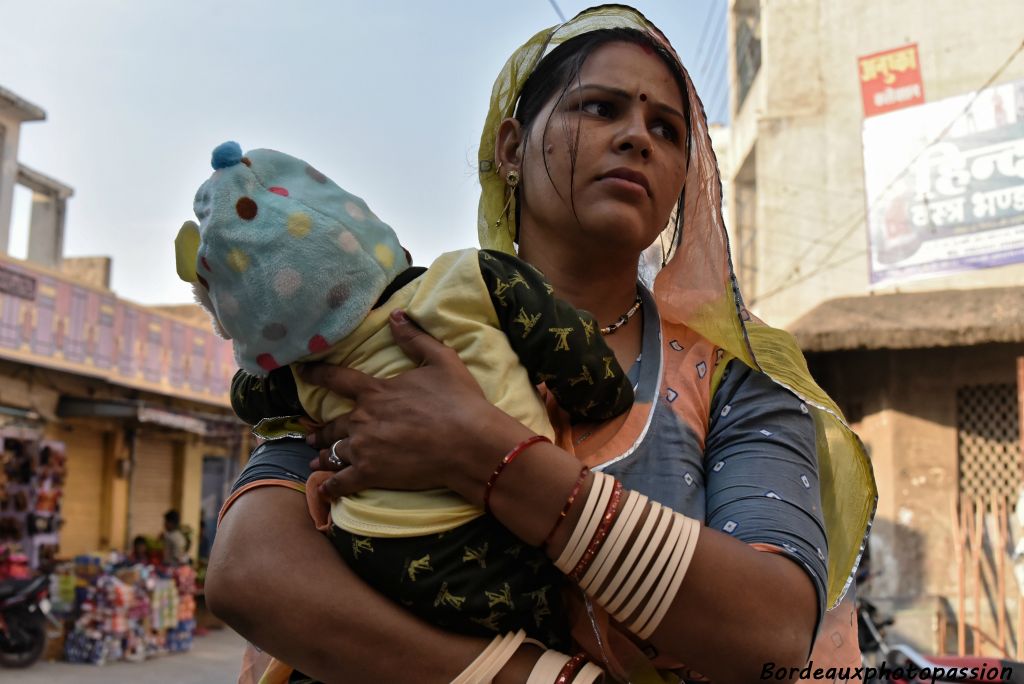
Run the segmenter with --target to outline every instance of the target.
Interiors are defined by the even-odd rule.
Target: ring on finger
[[[342,444],[346,438],[342,438],[334,442],[331,446],[327,460],[330,465],[339,468],[343,467],[345,463],[337,452],[338,446]]]

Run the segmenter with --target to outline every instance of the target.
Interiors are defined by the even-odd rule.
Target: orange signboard
[[[924,91],[919,63],[917,44],[910,44],[905,46],[858,58],[859,72],[865,118],[924,102]]]

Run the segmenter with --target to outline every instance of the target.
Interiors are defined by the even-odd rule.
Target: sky
[[[304,159],[360,198],[396,231],[418,264],[426,265],[442,252],[476,245],[476,153],[493,80],[511,52],[534,33],[593,4],[568,0],[294,0],[287,2],[261,0],[0,0],[0,86],[47,111],[47,120],[22,125],[18,161],[75,189],[66,218],[65,255],[108,255],[113,258],[112,287],[121,297],[146,304],[190,302],[191,290],[175,276],[173,240],[183,221],[191,218],[194,192],[210,174],[210,151],[224,140],[237,140],[244,150],[268,146]],[[636,0],[633,4],[665,32],[689,69],[712,122],[727,122],[725,0]],[[25,257],[31,192],[16,189],[10,254]]]

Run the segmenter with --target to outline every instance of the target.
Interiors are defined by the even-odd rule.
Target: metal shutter
[[[138,535],[153,537],[159,536],[163,530],[163,516],[166,511],[174,507],[174,442],[152,436],[139,435],[136,445],[135,463],[132,475],[130,503],[130,539]]]
[[[100,550],[101,524],[103,501],[103,489],[104,437],[102,432],[75,427],[74,433],[69,433],[65,440],[66,450],[66,479],[61,506],[63,522],[59,537],[60,555],[66,557]]]

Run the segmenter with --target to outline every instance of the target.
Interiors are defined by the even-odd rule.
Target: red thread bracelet
[[[542,546],[546,548],[550,543],[554,537],[562,522],[566,517],[582,487],[587,475],[590,471],[589,466],[583,466],[580,472],[577,480],[555,522],[552,528],[543,542]]]
[[[517,444],[504,456],[491,475],[485,486],[483,499],[484,509],[487,513],[491,513],[490,504],[490,495],[495,483],[505,467],[531,446],[540,442],[546,442],[551,443],[551,440],[544,436],[540,435],[535,435]]]
[[[585,653],[578,653],[569,660],[563,667],[555,680],[555,684],[567,684],[572,681],[582,668],[586,661]]]
[[[603,518],[586,550],[576,566],[568,575],[571,580],[578,583],[590,566],[604,542],[617,515],[623,489],[622,482],[617,480],[614,484],[612,493],[604,513]]]

